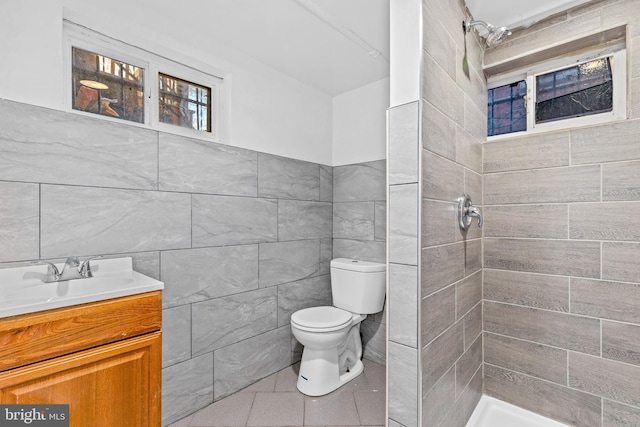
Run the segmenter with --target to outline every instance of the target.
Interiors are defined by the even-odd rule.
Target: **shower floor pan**
[[[567,427],[567,425],[516,406],[488,396],[483,395],[465,427]]]

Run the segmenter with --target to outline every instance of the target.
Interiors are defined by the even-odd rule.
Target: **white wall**
[[[328,165],[332,164],[331,139],[331,97],[224,46],[216,40],[199,41],[190,45],[179,44],[174,40],[146,31],[124,14],[108,16],[112,11],[96,10],[99,5],[83,0],[21,0],[13,2],[4,2],[0,22],[0,98],[57,109],[67,110],[62,97],[63,55],[62,19],[68,19],[116,39],[191,66],[205,73],[222,75],[231,85],[227,135],[222,142],[245,148]],[[152,15],[141,19],[154,19]],[[198,49],[199,42],[205,49]]]
[[[422,36],[422,13],[420,0],[390,0],[390,56],[391,60],[390,73],[390,106],[393,107],[409,103],[420,99],[420,65],[422,61],[422,48],[421,44]]]
[[[197,43],[190,45],[180,44],[173,39],[145,31],[131,18],[125,14],[113,15],[108,8],[97,10],[101,3],[88,2],[84,0],[21,0],[4,3],[0,19],[0,98],[61,110],[70,110],[64,103],[63,18],[92,29],[108,36],[211,74],[222,76],[230,86],[227,116],[227,128],[222,142],[244,148],[334,166],[386,158],[386,125],[385,112],[389,105],[389,79],[384,79],[332,98],[325,93],[291,78],[227,46],[221,40],[206,40],[199,49]],[[149,15],[143,19],[154,19]]]
[[[333,165],[336,166],[383,159],[386,159],[386,110],[389,106],[389,77],[339,95],[333,98]]]

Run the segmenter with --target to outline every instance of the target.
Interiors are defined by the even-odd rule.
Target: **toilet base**
[[[333,348],[332,357],[327,355],[327,350],[316,350],[305,348],[300,366],[300,370],[297,383],[297,387],[300,392],[309,396],[321,396],[329,393],[337,389],[358,376],[363,372],[364,366],[361,360],[357,360],[355,364],[349,371],[341,375],[339,373],[339,369],[337,352]]]

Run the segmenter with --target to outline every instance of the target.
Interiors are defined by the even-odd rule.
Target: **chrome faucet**
[[[45,261],[35,261],[34,264],[48,264],[48,269],[44,281],[46,283],[65,281],[75,279],[91,278],[93,275],[91,269],[90,260],[103,257],[101,256],[95,256],[84,260],[81,264],[78,257],[68,257],[65,262],[63,269],[60,271],[55,264]]]

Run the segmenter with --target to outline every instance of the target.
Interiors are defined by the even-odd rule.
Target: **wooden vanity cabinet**
[[[31,314],[0,319],[0,404],[70,404],[70,427],[158,427],[161,423],[161,291],[147,293]]]

